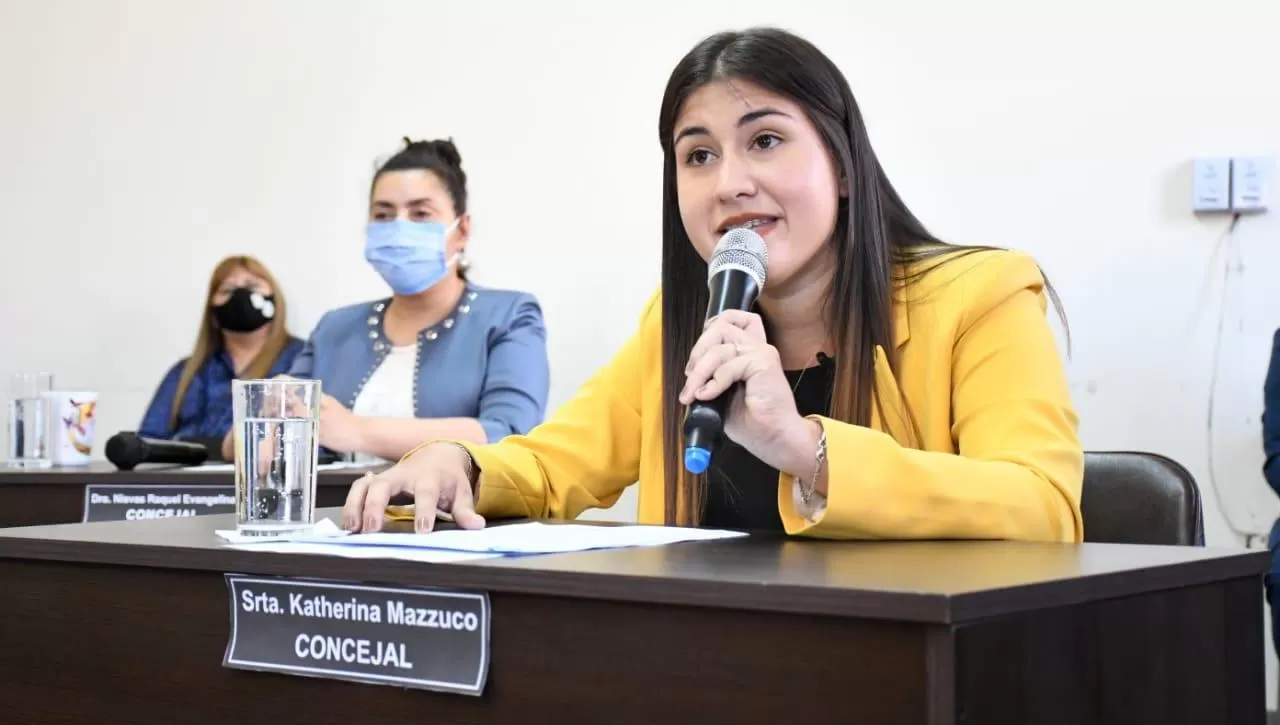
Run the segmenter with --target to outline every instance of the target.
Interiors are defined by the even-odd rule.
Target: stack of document
[[[233,532],[218,532],[233,548],[281,553],[301,553],[360,558],[390,558],[439,563],[509,556],[523,556],[630,547],[659,546],[683,542],[715,540],[747,536],[741,532],[723,530],[641,525],[604,526],[577,524],[550,524],[538,522],[493,526],[478,530],[442,530],[423,534],[385,533],[346,534],[326,520],[315,530],[305,535],[264,539],[235,537]]]

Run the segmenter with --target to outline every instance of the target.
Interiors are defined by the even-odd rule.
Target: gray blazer
[[[456,308],[446,319],[418,334],[418,361],[413,395],[415,415],[420,418],[464,417],[479,419],[490,443],[512,434],[524,434],[543,420],[549,388],[549,368],[544,321],[537,298],[522,292],[484,288],[469,283]],[[330,311],[323,316],[290,369],[291,376],[321,380],[322,391],[351,409],[364,385],[392,348],[383,330],[383,318],[389,298]]]

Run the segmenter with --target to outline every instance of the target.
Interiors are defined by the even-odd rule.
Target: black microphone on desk
[[[768,260],[767,244],[759,234],[748,228],[735,228],[727,232],[716,245],[708,266],[708,287],[710,294],[706,315],[707,321],[727,310],[750,310],[764,286]],[[710,465],[712,452],[722,436],[728,404],[738,388],[736,384],[712,400],[691,403],[682,426],[685,443],[684,464],[689,473],[702,474]]]
[[[143,437],[132,431],[124,431],[111,436],[105,444],[105,457],[120,470],[131,470],[140,464],[158,463],[163,464],[199,465],[205,462],[209,455],[208,449],[200,443],[156,439]]]

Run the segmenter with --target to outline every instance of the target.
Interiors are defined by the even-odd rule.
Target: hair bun
[[[457,168],[461,168],[461,159],[460,154],[452,138],[447,139],[435,140],[427,142],[427,146],[443,160],[451,166]]]
[[[419,140],[414,140],[408,136],[402,137],[404,145],[402,151],[421,152],[434,152],[433,141]]]
[[[466,175],[461,166],[461,158],[453,139],[417,140],[403,135],[404,148],[389,158],[379,163],[371,185],[375,186],[382,174],[395,171],[420,170],[433,173],[445,184],[452,199],[455,211],[459,215],[466,213]]]
[[[416,141],[407,136],[401,138],[405,145],[403,151],[429,154],[438,158],[450,167],[461,169],[461,159],[460,154],[451,137],[447,139],[425,140]]]

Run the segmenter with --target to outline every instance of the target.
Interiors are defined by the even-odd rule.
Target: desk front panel
[[[474,697],[225,669],[220,666],[229,631],[229,595],[221,573],[0,559],[0,581],[6,582],[6,595],[0,598],[0,622],[6,623],[0,654],[0,696],[7,721],[29,725],[78,722],[99,724],[157,722],[220,725],[235,722],[400,725],[407,723],[667,723],[874,723],[884,725],[927,723],[925,650],[929,631],[922,625],[813,616],[492,593],[492,663],[484,696]]]
[[[994,725],[1135,725],[1141,723],[1172,725],[1263,725],[1265,715],[1262,593],[1255,577],[1226,582],[1179,588],[1076,605],[1041,609],[967,624],[957,628],[955,653],[958,669],[956,701],[967,722]]]

